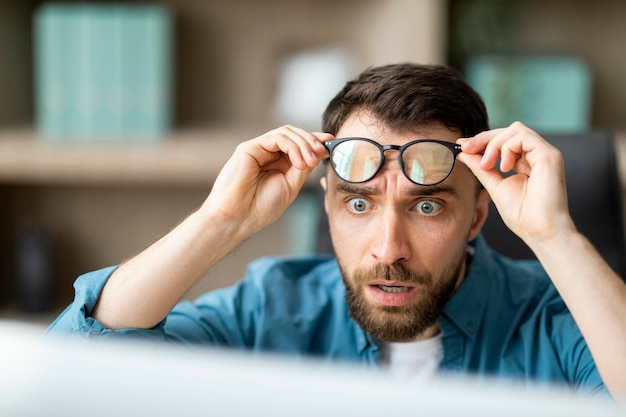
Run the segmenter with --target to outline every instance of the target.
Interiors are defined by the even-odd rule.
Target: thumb
[[[285,176],[288,186],[293,194],[293,199],[297,195],[311,174],[315,167],[307,167],[302,169],[292,169],[287,172]]]
[[[495,167],[487,170],[481,167],[482,154],[476,154],[460,153],[457,158],[461,162],[469,168],[478,180],[491,195],[503,179],[501,174]]]

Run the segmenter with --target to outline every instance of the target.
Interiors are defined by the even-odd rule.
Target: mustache
[[[427,285],[432,282],[432,277],[430,273],[411,270],[401,263],[397,263],[389,265],[380,263],[367,270],[360,269],[354,272],[354,281],[360,284],[364,284],[373,280],[383,278],[388,281],[394,281],[404,283]]]

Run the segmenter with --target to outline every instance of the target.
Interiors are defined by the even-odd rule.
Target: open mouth
[[[400,293],[405,292],[409,290],[409,287],[403,286],[392,286],[380,285],[376,285],[376,287],[385,292],[390,293]]]
[[[382,305],[393,306],[402,306],[410,304],[419,291],[417,287],[404,285],[389,285],[378,283],[373,283],[365,287],[368,289],[367,292],[372,301]]]

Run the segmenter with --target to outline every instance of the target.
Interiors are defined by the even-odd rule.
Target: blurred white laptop
[[[22,416],[153,416],[180,416],[193,415],[240,416],[263,415],[280,417],[333,416],[568,416],[626,416],[626,409],[608,400],[582,398],[566,391],[542,388],[535,391],[483,380],[440,378],[428,381],[398,380],[381,371],[368,370],[363,367],[324,365],[312,360],[294,361],[276,357],[213,349],[186,349],[143,343],[72,343],[41,339],[41,328],[0,321],[0,414],[5,417]]]

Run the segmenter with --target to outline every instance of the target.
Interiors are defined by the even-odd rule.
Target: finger
[[[279,132],[283,134],[291,140],[298,146],[300,154],[307,163],[307,165],[311,163],[316,163],[317,157],[313,149],[313,141],[311,134],[303,129],[288,125],[279,128]]]
[[[552,160],[558,151],[542,137],[537,132],[518,122],[512,124],[510,129],[511,137],[502,145],[501,154],[501,170],[506,171],[513,169],[517,172],[528,172],[532,167],[541,158]]]
[[[314,168],[312,167],[308,167],[304,169],[291,169],[286,171],[284,175],[287,182],[290,188],[291,194],[293,196],[292,200],[298,194],[300,190],[304,185],[307,179],[311,174]]]
[[[502,133],[503,129],[494,129],[479,133],[473,137],[467,138],[461,138],[457,140],[457,143],[461,144],[463,153],[475,155],[480,155],[480,165],[485,169],[490,169],[494,167],[498,159],[498,152],[493,145],[494,140]]]
[[[461,138],[457,140],[457,143],[461,144],[463,152],[471,154],[483,154],[487,146],[498,134],[504,130],[502,127],[498,129],[494,129],[481,132],[474,136],[473,137]]]
[[[500,146],[500,171],[507,172],[515,168],[522,159],[524,155],[523,147],[524,141],[523,135],[517,133],[512,136],[508,136],[504,138],[504,142]]]
[[[282,135],[284,138],[280,138],[278,143],[282,151],[290,150],[286,152],[296,167],[303,169],[304,167],[300,162],[301,159],[307,167],[314,167],[318,165],[320,160],[325,157],[325,148],[322,142],[328,138],[329,134],[321,134],[319,136],[300,128],[289,125],[285,125],[271,132],[273,134]],[[292,141],[297,147],[297,149],[293,148],[290,143],[286,142],[285,139]]]
[[[503,129],[499,129],[491,139],[487,145],[482,158],[481,165],[484,169],[491,169],[496,167],[498,160],[500,160],[500,170],[507,172],[512,168],[521,154],[514,151],[517,148],[521,138],[514,129],[508,128]]]
[[[482,159],[482,155],[477,155],[462,153],[458,155],[458,160],[466,165],[471,170],[474,175],[490,194],[493,193],[503,180],[501,173],[495,168],[489,169],[484,169],[481,164]]]
[[[298,139],[297,135],[293,134],[286,130],[276,130],[267,133],[256,140],[251,144],[252,155],[257,161],[260,167],[266,167],[271,164],[282,158],[286,158],[293,166],[299,169],[306,169],[309,165],[310,156],[306,156],[308,147],[303,139]]]
[[[482,153],[481,167],[486,170],[494,168],[500,159],[500,170],[507,172],[512,169],[523,154],[523,140],[530,132],[535,133],[520,122],[516,122],[505,128],[494,129],[482,132],[472,138],[464,139],[461,140],[463,152],[470,153]]]
[[[298,148],[280,134],[268,132],[264,135],[248,141],[240,143],[237,147],[233,157],[237,155],[246,155],[254,160],[258,168],[262,169],[274,163],[282,158],[287,158],[293,164],[305,166],[302,157],[299,153]]]
[[[313,158],[318,160],[323,159],[326,155],[326,149],[324,145],[324,142],[333,138],[333,135],[328,133],[318,132],[310,132],[304,129],[295,126],[287,125],[286,127],[296,133],[302,138],[307,141],[311,149]]]

